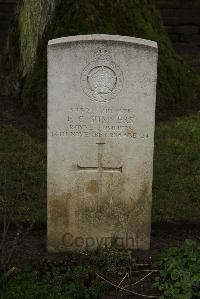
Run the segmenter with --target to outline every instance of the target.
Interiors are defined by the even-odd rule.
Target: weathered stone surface
[[[150,243],[151,205],[153,157],[157,64],[157,44],[151,41],[129,37],[102,35],[90,35],[56,39],[49,42],[48,49],[48,250],[53,251],[61,251],[110,246],[115,244],[125,247],[148,249]]]

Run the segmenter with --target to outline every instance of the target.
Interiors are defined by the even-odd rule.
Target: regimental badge
[[[104,48],[99,48],[96,52],[94,59],[83,69],[81,76],[81,85],[84,92],[91,100],[96,101],[102,103],[106,102],[115,97],[121,91],[123,84],[123,76],[122,72],[120,68],[113,60],[108,50]]]

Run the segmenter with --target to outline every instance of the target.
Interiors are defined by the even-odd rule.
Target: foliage
[[[19,62],[20,60],[20,34],[18,20],[16,16],[12,21],[9,29],[9,33],[4,47],[0,54],[0,82],[1,94],[9,95],[10,96],[14,96],[18,95],[21,89],[21,75]]]
[[[200,200],[199,202],[200,187],[200,113],[189,117],[180,118],[160,124],[156,127],[155,138],[154,169],[153,200],[153,222],[188,222],[199,223],[200,219]]]
[[[16,43],[10,43],[11,47],[18,44],[18,59],[11,56],[7,57],[8,62],[3,61],[3,65],[8,64],[9,59],[11,61],[8,74],[9,77],[15,69],[15,66],[19,60],[21,65],[26,65],[18,76],[18,80],[22,86],[20,94],[25,107],[34,106],[44,118],[46,115],[46,74],[47,56],[46,49],[48,40],[54,38],[72,35],[97,33],[116,34],[140,37],[157,41],[159,48],[158,80],[157,99],[157,119],[166,119],[176,115],[180,115],[195,111],[200,108],[200,103],[198,99],[199,87],[199,78],[191,72],[174,50],[163,26],[159,13],[152,0],[117,0],[119,1],[93,0],[67,1],[63,0],[59,1],[54,16],[51,9],[51,22],[46,22],[47,18],[43,23],[47,26],[38,25],[30,21],[33,15],[32,11],[39,14],[34,20],[38,20],[39,25],[41,20],[46,15],[39,5],[35,10],[35,2],[30,0],[20,7],[19,18],[20,22],[16,27],[20,31],[16,35]],[[4,76],[1,84],[3,89],[5,79]],[[33,53],[34,59],[32,59],[30,53]],[[42,31],[38,33],[38,28]],[[10,79],[5,81],[12,82]],[[42,6],[43,1],[40,0]],[[27,66],[31,63],[31,67]]]
[[[70,252],[63,258],[59,257],[56,259],[44,258],[40,261],[25,269],[18,269],[10,275],[1,298],[4,299],[33,299],[37,298],[40,299],[47,298],[51,299],[78,298],[85,299],[102,298],[103,294],[110,289],[109,284],[105,283],[97,274],[100,274],[110,280],[117,279],[120,281],[124,274],[138,282],[145,275],[141,271],[140,276],[130,275],[132,270],[138,269],[132,252],[125,250],[123,251],[115,249],[104,249],[94,251],[71,253]],[[160,299],[195,299],[199,298],[200,280],[199,274],[200,268],[200,246],[195,242],[187,239],[181,247],[173,247],[160,254],[155,260],[154,265],[160,268],[159,276],[157,276],[153,285],[160,293]],[[147,283],[149,290],[152,280]]]
[[[100,248],[96,250],[97,251],[91,253],[87,253],[90,263],[99,271],[107,275],[107,276],[112,275],[122,276],[127,272],[130,276],[132,273],[136,268],[136,260],[133,251],[124,249],[120,249],[113,247],[110,248],[100,249]]]
[[[35,223],[34,219],[32,219],[28,225],[24,226],[21,223],[21,219],[17,222],[17,217],[13,217],[13,214],[12,209],[10,212],[4,211],[2,212],[5,213],[2,218],[3,218],[2,230],[0,240],[0,270],[1,274],[0,277],[0,281],[4,282],[7,276],[10,271],[9,267],[13,257],[20,243],[26,235],[30,232],[33,227]],[[16,227],[15,233],[11,240],[10,234],[10,230],[9,229],[11,225],[11,224],[15,223]]]
[[[66,299],[64,298],[72,299],[76,298],[85,299],[93,299],[98,298],[102,295],[105,290],[105,284],[97,279],[94,271],[87,267],[77,266],[70,268],[66,266],[68,265],[57,263],[56,261],[48,262],[44,261],[42,264],[30,268],[25,271],[19,271],[8,283],[3,296],[2,299],[36,299],[34,298],[43,299]]]
[[[36,59],[37,50],[38,44],[48,23],[50,23],[51,17],[55,8],[55,2],[59,2],[56,0],[41,0],[37,1],[33,0],[21,0],[21,7],[19,13],[19,21],[20,39],[21,69],[24,75],[31,71]]]
[[[133,251],[127,250],[121,250],[114,248],[108,248],[106,249],[98,249],[94,251],[69,252],[63,257],[57,259],[45,258],[26,269],[19,270],[10,277],[4,287],[5,291],[2,299],[17,298],[15,299],[49,298],[53,299],[76,298],[86,299],[100,298],[103,293],[108,289],[109,285],[97,277],[96,273],[100,273],[105,277],[115,276],[119,278],[124,276],[125,273],[131,275],[132,271],[136,268],[136,264]]]
[[[45,112],[46,102],[46,94],[42,93],[42,87],[40,84],[40,78],[46,79],[46,50],[47,40],[58,37],[70,35],[97,33],[117,34],[140,37],[154,40],[158,42],[159,50],[158,77],[157,100],[157,108],[156,112],[157,119],[165,119],[175,115],[180,115],[199,108],[199,102],[197,99],[197,94],[200,82],[196,77],[176,54],[172,47],[164,28],[158,12],[152,2],[147,0],[141,2],[136,0],[132,1],[126,0],[112,2],[83,0],[81,1],[61,1],[55,12],[55,17],[47,32],[45,37],[38,50],[38,61],[33,73],[25,83],[22,95],[24,100],[31,99],[32,91],[39,83],[38,89],[34,95],[34,99],[39,99],[38,104],[43,105],[39,107]],[[38,98],[37,93],[41,96]]]
[[[195,242],[190,240],[186,240],[182,246],[178,247],[174,247],[169,249],[165,252],[161,254],[156,263],[160,268],[160,275],[156,277],[156,281],[153,286],[163,293],[160,297],[160,299],[168,298],[171,299],[195,299],[200,298],[200,246]]]

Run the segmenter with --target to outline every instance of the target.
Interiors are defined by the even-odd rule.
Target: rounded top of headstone
[[[114,35],[100,34],[94,34],[90,35],[81,35],[64,37],[50,40],[48,43],[48,46],[58,45],[67,43],[82,42],[89,41],[87,42],[96,41],[102,42],[107,41],[122,43],[132,44],[153,48],[157,50],[158,47],[156,42],[149,40],[138,38],[127,36]]]

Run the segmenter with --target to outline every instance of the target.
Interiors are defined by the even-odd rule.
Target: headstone
[[[129,37],[102,35],[87,35],[61,38],[49,41],[48,48],[48,249],[52,252],[88,249],[115,246],[122,248],[148,249],[150,245],[152,186],[155,111],[157,68],[157,44],[152,41]]]

